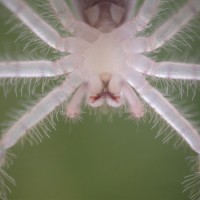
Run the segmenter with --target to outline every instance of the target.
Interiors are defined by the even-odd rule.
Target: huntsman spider
[[[124,110],[132,119],[139,119],[143,117],[146,111],[146,105],[170,126],[188,145],[193,151],[200,155],[200,137],[197,130],[188,119],[181,114],[171,102],[149,82],[151,76],[154,80],[185,81],[200,81],[200,64],[181,62],[170,60],[159,61],[150,56],[168,45],[172,48],[176,48],[175,42],[182,31],[193,20],[198,17],[200,10],[200,0],[185,0],[177,6],[176,11],[169,16],[153,30],[151,30],[156,18],[156,14],[162,15],[161,11],[166,1],[158,0],[145,0],[137,7],[136,0],[73,0],[69,1],[61,0],[48,0],[48,5],[62,30],[68,33],[64,36],[40,15],[24,0],[0,0],[0,3],[13,13],[38,39],[60,54],[56,60],[10,61],[0,62],[0,79],[26,79],[41,78],[45,79],[56,78],[62,79],[60,84],[56,86],[46,95],[41,98],[32,108],[25,112],[10,126],[3,132],[0,141],[0,167],[4,168],[7,151],[26,135],[41,140],[43,136],[35,130],[38,125],[45,133],[49,128],[45,126],[44,119],[52,115],[53,111],[62,105],[66,105],[63,112],[65,117],[74,120],[80,118],[84,105],[96,109],[100,107]],[[191,199],[200,199],[199,190],[191,194]],[[199,175],[191,178],[192,183],[188,187],[198,181]],[[187,48],[191,47],[186,39],[181,40]],[[0,195],[2,199],[6,198],[2,188]],[[150,34],[145,34],[145,30],[150,30]],[[186,34],[191,40],[193,35]],[[0,180],[3,186],[4,181]]]

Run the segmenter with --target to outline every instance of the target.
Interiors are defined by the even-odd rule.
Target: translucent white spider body
[[[131,116],[138,118],[142,117],[144,113],[144,108],[141,98],[160,115],[187,143],[200,156],[200,137],[196,129],[177,111],[173,105],[148,83],[145,76],[150,76],[167,79],[196,80],[200,80],[200,65],[174,62],[157,62],[144,55],[144,53],[151,52],[161,47],[174,37],[200,10],[199,0],[188,0],[179,10],[179,11],[154,31],[152,35],[145,37],[139,37],[138,32],[144,29],[149,23],[158,9],[160,0],[144,1],[136,16],[132,18],[132,11],[135,5],[135,1],[119,1],[115,0],[111,1],[73,1],[72,4],[76,10],[79,17],[75,18],[68,7],[64,0],[49,0],[51,6],[59,22],[73,36],[67,37],[63,37],[30,8],[24,1],[18,0],[0,0],[1,3],[11,11],[38,37],[49,46],[60,52],[70,53],[54,61],[41,60],[33,61],[0,62],[0,78],[43,78],[65,76],[65,80],[34,106],[30,111],[26,113],[3,134],[0,143],[0,154],[1,162],[0,166],[3,166],[5,155],[7,150],[17,143],[20,138],[26,134],[64,102],[69,100],[66,110],[66,117],[74,119],[78,118],[81,113],[81,107],[86,104],[92,107],[98,107],[104,104],[113,107],[119,107],[124,106]]]

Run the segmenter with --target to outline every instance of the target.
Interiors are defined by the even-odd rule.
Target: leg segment
[[[133,116],[137,118],[141,118],[144,114],[144,107],[142,103],[135,92],[134,91],[128,83],[125,83],[123,90],[122,90],[124,98],[127,102],[128,103],[129,111],[132,115]]]
[[[142,76],[137,72],[129,68],[123,72],[122,73],[124,77],[129,83],[151,107],[166,121],[169,125],[175,129],[180,136],[184,138],[184,139],[190,146],[193,150],[199,154],[200,154],[200,137],[198,133],[195,129],[186,119],[182,117],[178,111],[156,90],[151,87],[148,83],[143,76]]]
[[[24,1],[18,0],[0,0],[0,2],[10,10],[16,16],[28,27],[42,40],[50,46],[55,49],[60,50],[58,51],[63,51],[65,50],[61,44],[62,44],[61,38],[59,34],[49,25],[38,15],[34,13],[34,12]]]
[[[45,77],[49,77],[60,76],[65,74],[65,71],[60,67],[54,65],[56,64],[48,61],[17,61],[15,62],[4,62],[0,63],[0,78],[26,78],[30,77],[32,78]]]
[[[51,6],[56,16],[59,21],[67,31],[69,31],[77,37],[77,36],[85,39],[88,41],[92,42],[98,39],[99,33],[100,35],[99,31],[82,22],[77,20],[73,15],[68,6],[64,0],[49,0]]]
[[[116,97],[123,98],[119,101],[118,99],[116,108],[117,107],[123,103],[126,103],[128,107],[128,111],[132,117],[134,117],[139,118],[143,116],[144,112],[144,108],[142,103],[133,89],[121,76],[115,76],[117,75],[113,76],[109,83],[108,88],[109,91],[112,95]]]
[[[12,126],[3,134],[1,139],[0,142],[0,149],[4,150],[5,151],[9,148],[16,144],[20,138],[26,134],[28,130],[30,130],[46,117],[57,107],[65,101],[81,83],[80,78],[79,76],[77,79],[77,73],[73,73],[69,75],[69,76],[63,83],[61,86],[59,86],[51,92],[45,97],[28,112],[24,115]]]
[[[147,27],[148,24],[154,16],[157,10],[158,10],[158,5],[159,7],[160,0],[144,0],[144,2],[138,12],[135,18],[135,20],[136,26],[138,31],[140,31]]]
[[[75,119],[79,118],[81,112],[81,108],[83,101],[84,97],[87,96],[88,92],[88,85],[87,83],[83,83],[77,90],[71,99],[68,105],[67,106],[66,114],[68,118]]]
[[[136,4],[137,0],[133,0],[129,1],[127,14],[126,15],[126,19],[124,20],[129,21],[130,21],[134,18],[132,17],[135,16],[136,9],[134,8],[136,8]]]
[[[174,62],[156,62],[144,56],[140,55],[140,56],[131,57],[128,62],[128,65],[132,68],[133,68],[139,72],[144,74],[147,75],[161,78],[172,79],[191,80],[200,80],[200,64],[193,64]]]
[[[1,3],[5,6],[12,12],[28,27],[43,41],[51,47],[61,52],[66,52],[73,53],[77,51],[79,52],[83,50],[87,47],[87,42],[85,42],[79,38],[80,39],[70,38],[63,38],[48,24],[38,15],[34,13],[34,12],[24,1],[18,0],[0,0]]]
[[[188,2],[176,13],[163,24],[148,38],[146,39],[149,41],[147,45],[148,47],[147,49],[151,51],[156,49],[160,47],[168,41],[173,38],[173,36],[177,34],[184,26],[188,24],[188,23],[200,10],[200,5],[199,0],[188,0]]]
[[[54,62],[46,61],[48,60],[32,61],[18,61],[4,62],[0,62],[0,78],[29,78],[27,77],[34,78],[38,78],[53,77],[58,76],[65,75],[73,71],[81,66],[82,66],[83,61],[81,57],[76,55],[70,55],[66,56]]]
[[[63,84],[55,89],[45,97],[36,105],[28,112],[20,118],[18,120],[13,126],[9,127],[9,129],[1,136],[0,143],[0,194],[0,198],[4,199],[8,199],[6,197],[6,190],[10,191],[9,190],[9,189],[5,183],[4,178],[6,179],[14,185],[14,180],[5,173],[2,169],[2,168],[6,166],[7,162],[7,156],[9,156],[9,154],[7,150],[17,143],[20,138],[26,135],[27,132],[32,129],[33,130],[37,124],[41,123],[41,121],[49,115],[56,108],[70,96],[79,84],[81,84],[79,75],[75,73],[71,73],[68,77],[68,79],[63,82]],[[42,130],[47,131],[44,129],[48,129],[48,128],[45,124],[41,124],[40,127]],[[42,140],[42,136],[38,135],[37,134],[38,139]]]
[[[75,19],[67,4],[64,0],[49,0],[50,5],[55,14],[55,15],[59,21],[63,26],[64,27],[65,27],[67,31],[68,29],[71,24]]]
[[[137,53],[141,53],[146,52],[150,50],[149,48],[147,39],[143,37],[135,37],[134,39],[129,37],[129,39],[127,39],[124,41],[123,42],[123,47],[124,51],[128,53],[128,54]]]

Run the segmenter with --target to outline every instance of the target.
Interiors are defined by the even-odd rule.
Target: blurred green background
[[[14,163],[7,171],[16,181],[16,186],[9,185],[12,192],[8,196],[10,200],[118,200],[184,200],[188,199],[188,192],[183,192],[183,187],[182,183],[186,175],[190,174],[190,169],[185,158],[194,154],[187,148],[182,147],[176,150],[173,146],[175,140],[172,139],[169,144],[162,144],[162,138],[155,139],[157,129],[152,129],[152,123],[149,123],[149,118],[146,118],[140,122],[126,119],[127,116],[115,117],[110,121],[105,115],[99,121],[96,116],[85,113],[81,122],[73,123],[65,122],[61,119],[57,126],[57,130],[51,133],[51,139],[44,139],[42,144],[30,146],[27,142],[22,146],[20,143],[10,150],[18,157],[14,159]],[[6,24],[9,14],[0,5],[0,56],[1,60],[12,58],[23,57],[20,54],[26,55],[22,50],[27,41],[15,40],[19,34],[15,31],[8,34],[7,33],[12,27],[12,23]],[[17,97],[12,90],[5,98],[2,87],[0,87],[0,122],[7,122],[9,118],[6,113],[11,113],[18,105],[23,104],[24,98],[20,96]],[[196,110],[200,111],[200,106],[199,101],[200,95],[198,91],[192,103],[191,96],[184,99],[189,104],[196,104]],[[196,42],[196,47],[200,44]]]

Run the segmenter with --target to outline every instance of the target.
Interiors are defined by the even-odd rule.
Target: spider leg
[[[154,16],[154,15],[158,9],[158,6],[160,2],[160,0],[154,0],[148,1],[150,0],[145,0],[141,7],[140,8],[135,18],[136,27],[137,31],[140,31],[146,28],[149,23]]]
[[[121,92],[122,94],[122,102],[126,102],[128,107],[128,111],[132,117],[134,117],[138,118],[142,117],[144,113],[144,109],[143,105],[135,92],[132,88],[121,76],[115,76],[117,75],[113,76],[109,83],[109,84],[108,88],[111,93],[115,94],[115,96],[119,95],[119,97]]]
[[[117,39],[118,40],[123,42],[123,47],[126,52],[131,53],[133,52],[138,53],[145,52],[150,49],[147,48],[149,48],[148,39],[147,39],[143,37],[137,37],[137,34],[141,27],[139,28],[138,29],[140,18],[133,20],[132,21],[130,16],[127,16],[127,18],[126,22],[112,31],[112,37]],[[155,2],[151,3],[154,5],[152,9],[152,10],[156,9],[157,6],[158,8],[158,2],[161,0],[152,0]],[[129,10],[133,10],[134,5],[135,7],[135,2],[134,0],[129,3],[130,8],[129,9]],[[150,6],[151,1],[145,1],[143,7],[144,5],[144,9],[149,9],[145,7],[149,6],[152,7],[152,6]],[[141,12],[145,12],[144,16],[145,15],[152,15],[153,18],[153,13],[148,13],[148,11],[144,11],[141,7]],[[147,23],[148,24],[150,20],[149,18]],[[133,13],[129,12],[131,13],[130,15]]]
[[[180,8],[178,12],[176,13],[171,17],[164,23],[159,27],[156,30],[150,37],[146,38],[147,42],[147,51],[151,51],[156,49],[160,47],[173,38],[173,36],[177,34],[183,27],[187,25],[190,20],[194,18],[195,15],[199,13],[200,9],[200,5],[199,0],[188,0],[186,4],[181,8]]]
[[[167,101],[168,100],[163,97],[163,95],[156,90],[147,82],[143,76],[134,70],[130,68],[128,68],[122,72],[122,75],[129,83],[148,104],[166,121],[171,127],[175,129],[180,136],[188,143],[193,150],[199,154],[200,154],[200,137],[198,133],[194,127],[184,118],[182,116],[175,108],[174,106]]]
[[[0,0],[1,4],[2,3],[11,11],[28,27],[42,40],[50,46],[61,51],[64,51],[63,47],[59,46],[58,43],[60,39],[60,37],[58,33],[40,17],[36,14],[33,11],[24,1],[16,0]]]
[[[136,4],[137,0],[131,0],[133,1],[129,1],[128,8],[128,9],[125,20],[127,21],[131,21],[133,18],[135,14],[136,9],[134,8],[136,8]]]
[[[0,74],[0,78],[38,78],[53,77],[58,76],[65,75],[71,72],[76,68],[80,66],[81,66],[82,60],[79,56],[73,55],[68,55],[54,62],[49,61],[45,60],[33,61],[18,61],[4,62],[0,62],[0,69],[1,73]]]
[[[142,37],[136,37],[133,39],[131,38],[127,39],[122,43],[124,51],[128,54],[130,54],[134,52],[135,53],[139,53],[148,52],[146,51],[150,50],[148,44],[148,40],[146,38]]]
[[[54,66],[55,64],[51,62],[47,61],[43,60],[45,61],[28,61],[4,62],[0,63],[0,69],[1,73],[0,74],[0,78],[15,78],[40,77],[49,77],[60,76],[66,73],[65,72],[62,68],[59,68]]]
[[[67,31],[70,31],[73,35],[77,37],[77,36],[85,39],[88,41],[92,42],[98,39],[98,37],[100,33],[98,30],[93,28],[85,23],[80,21],[75,18],[66,2],[63,0],[49,0],[51,6],[55,14],[55,15],[59,21]]]
[[[191,80],[200,80],[200,64],[194,64],[175,62],[167,62],[169,61],[163,62],[157,62],[153,61],[149,58],[146,57],[142,55],[139,56],[131,57],[128,62],[129,67],[133,67],[133,62],[134,64],[134,69],[137,71],[146,75],[162,78],[171,79]]]
[[[80,117],[81,109],[81,108],[83,101],[84,97],[88,94],[88,85],[87,83],[83,83],[76,91],[72,98],[71,99],[67,106],[66,113],[67,117],[72,118],[70,119],[75,119]]]
[[[67,4],[64,0],[49,0],[50,5],[56,16],[59,21],[63,26],[64,27],[68,30],[68,28],[74,20],[76,20],[72,13]]]
[[[0,150],[5,152],[6,150],[16,144],[21,137],[26,135],[27,132],[32,129],[40,122],[51,113],[55,110],[56,107],[60,106],[63,102],[67,100],[77,87],[82,83],[81,76],[76,72],[72,73],[71,73],[63,83],[52,91],[46,96],[38,103],[28,112],[18,119],[18,121],[11,126],[2,136],[0,142]]]
[[[34,13],[34,12],[24,1],[18,0],[0,0],[0,2],[12,12],[28,27],[43,41],[51,47],[61,52],[65,52],[66,51],[70,53],[75,52],[73,51],[77,49],[77,47],[81,49],[85,49],[87,45],[87,42],[82,40],[82,39],[67,38],[63,38],[59,35],[57,31],[56,31],[38,15]]]
[[[124,86],[123,91],[122,90],[124,98],[126,99],[128,104],[129,110],[129,111],[132,115],[133,116],[137,118],[139,118],[143,116],[144,114],[144,107],[134,90],[130,87],[130,85],[126,83]]]

